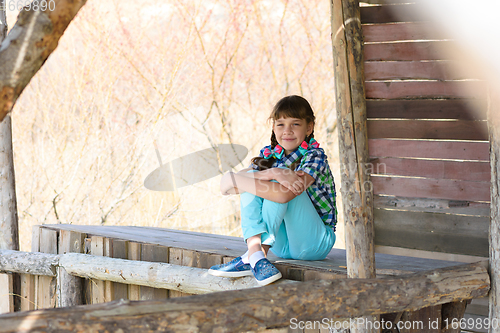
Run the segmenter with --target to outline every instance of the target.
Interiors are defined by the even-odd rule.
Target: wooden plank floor
[[[232,257],[239,256],[247,250],[242,238],[220,235],[186,231],[160,228],[127,226],[96,226],[59,224],[57,225],[45,225],[41,227],[58,230],[67,230],[85,233],[89,236],[97,236],[125,240],[147,244],[155,244],[164,246]],[[457,262],[408,257],[384,254],[376,254],[377,276],[405,274],[461,264]],[[346,261],[345,250],[339,249],[333,249],[325,260],[317,261],[285,260],[270,254],[269,259],[281,265],[296,267],[305,270],[325,271],[342,275],[346,274]]]

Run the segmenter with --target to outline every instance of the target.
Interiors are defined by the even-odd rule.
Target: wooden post
[[[128,259],[131,260],[141,260],[141,244],[136,242],[128,242]],[[128,299],[133,300],[140,300],[140,286],[136,285],[129,285],[128,288]]]
[[[79,305],[83,304],[83,283],[82,279],[78,277],[70,276],[63,267],[58,267],[58,281],[57,286],[58,294],[58,307],[65,307]],[[60,230],[59,245],[59,253],[61,254],[73,252],[74,253],[81,253],[83,249],[84,239],[84,235],[80,233],[64,230]]]
[[[113,300],[114,300],[114,285],[116,284],[110,281],[104,281],[104,302],[109,302]],[[112,239],[108,238],[104,238],[104,256],[112,258],[113,256],[113,243]]]
[[[169,252],[168,247],[158,245],[148,244],[142,244],[141,251],[141,261],[169,263],[168,256]],[[164,289],[159,289],[150,287],[140,286],[140,294],[141,300],[165,299],[168,298],[169,291]]]
[[[127,252],[128,250],[128,241],[122,240],[112,239],[112,257],[115,258],[126,259],[128,256]],[[125,284],[117,282],[113,284],[113,299],[115,300],[124,299],[128,299],[128,286]]]
[[[104,281],[98,280],[91,280],[92,300],[92,304],[104,303],[104,296],[105,286]],[[104,238],[97,236],[91,236],[91,254],[95,256],[103,256],[105,251],[104,244]]]
[[[348,277],[371,278],[375,277],[373,210],[373,194],[369,173],[367,169],[368,157],[368,146],[366,122],[366,110],[364,86],[363,44],[358,1],[354,0],[332,0],[332,37],[334,61],[337,119],[338,119],[340,155],[341,165],[341,185],[346,226],[346,249],[348,273]]]
[[[169,263],[171,264],[182,265],[183,259],[183,251],[182,249],[174,248],[169,248]],[[169,298],[183,297],[183,292],[174,291],[170,290],[169,293]]]
[[[56,278],[54,277],[38,276],[37,300],[37,304],[38,308],[54,308],[56,305]],[[45,253],[54,254],[58,253],[57,247],[58,247],[57,235],[57,231],[42,227],[40,230],[40,252]]]
[[[500,290],[500,114],[498,94],[490,91],[488,95],[488,108],[487,112],[490,148],[491,184],[490,190],[491,194],[490,211],[490,220],[489,239],[490,255],[489,259],[490,267],[491,288],[489,296],[489,315],[490,323],[496,322],[500,322],[500,304],[499,300]]]
[[[348,276],[354,278],[375,278],[375,270],[373,208],[373,187],[367,167],[369,161],[366,119],[366,110],[364,80],[363,41],[358,0],[331,0],[331,19],[337,117],[339,138],[339,148],[341,172],[341,188],[344,211],[345,229],[345,238]],[[359,329],[358,332],[375,332],[379,330]]]

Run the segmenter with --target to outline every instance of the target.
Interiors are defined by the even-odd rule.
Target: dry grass
[[[148,191],[143,186],[144,177],[159,166],[152,141],[157,140],[162,157],[165,161],[217,144],[233,142],[245,145],[251,151],[243,166],[269,141],[271,130],[266,120],[274,103],[285,95],[300,94],[310,101],[317,115],[316,137],[329,156],[334,176],[339,178],[332,58],[328,2],[320,0],[281,1],[199,0],[172,0],[159,3],[147,1],[103,1],[89,0],[63,37],[58,48],[31,82],[14,108],[13,115],[16,180],[22,250],[30,249],[31,227],[36,224],[59,223],[106,225],[142,225],[201,231],[240,236],[238,196],[223,197],[218,192],[219,177],[169,193]],[[339,246],[343,245],[343,231],[338,233]]]

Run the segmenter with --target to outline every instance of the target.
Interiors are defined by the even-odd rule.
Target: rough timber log
[[[370,172],[366,169],[369,162],[364,81],[363,50],[363,43],[358,0],[331,0],[331,14],[333,55],[334,63],[337,118],[339,126],[339,152],[341,163],[341,184],[344,211],[347,265],[348,277],[371,278],[375,277],[374,233],[373,214],[373,186],[370,180]]]
[[[39,275],[55,277],[56,275],[56,268],[58,264],[59,258],[57,255],[37,252],[28,252],[8,250],[0,250],[0,271],[35,275]]]
[[[491,292],[489,296],[489,318],[491,322],[500,320],[500,224],[500,111],[500,100],[496,93],[490,92],[488,102],[488,112],[487,110],[490,147],[491,183],[490,192],[491,194],[489,241],[490,275],[491,273]]]
[[[376,276],[375,267],[373,205],[373,187],[367,167],[369,161],[367,132],[363,51],[363,34],[361,26],[359,0],[331,0],[331,17],[336,103],[339,141],[339,151],[341,170],[341,184],[345,225],[345,238],[348,276],[355,278],[372,278]],[[378,329],[368,329],[358,328],[350,331],[357,332],[378,332]]]
[[[32,274],[37,275],[56,276],[56,267],[64,268],[68,275],[105,281],[119,282],[124,284],[137,285],[174,290],[194,294],[201,294],[221,291],[245,289],[259,287],[253,277],[249,277],[234,279],[222,278],[209,275],[205,269],[162,263],[139,261],[88,255],[77,253],[68,253],[59,255],[0,250],[0,271]],[[277,284],[298,283],[294,281],[282,279]]]
[[[20,12],[17,22],[0,46],[0,61],[2,65],[0,69],[0,121],[11,111],[18,97],[34,75],[41,67],[48,57],[56,48],[61,37],[71,21],[87,0],[60,0],[46,1],[33,1],[32,6],[26,7]],[[45,10],[37,10],[42,6]]]
[[[489,290],[489,278],[485,262],[451,267],[404,277],[377,279],[345,279],[308,281],[296,284],[273,285],[245,290],[241,290],[171,299],[165,301],[119,302],[17,313],[0,316],[0,332],[50,331],[65,332],[115,331],[130,332],[150,332],[158,330],[169,332],[188,331],[207,331],[230,332],[256,330],[264,328],[290,327],[292,317],[298,321],[351,318],[387,313],[417,310],[424,307],[480,297],[487,295]]]

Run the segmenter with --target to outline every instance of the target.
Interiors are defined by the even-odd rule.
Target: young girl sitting
[[[254,275],[259,285],[267,285],[281,278],[281,272],[265,258],[269,249],[277,256],[285,259],[322,260],[327,256],[334,244],[336,219],[335,188],[332,174],[325,154],[313,137],[315,117],[312,109],[307,100],[299,96],[289,96],[280,100],[274,108],[270,118],[274,122],[270,145],[263,148],[258,157],[252,158],[252,166],[237,173],[228,172],[221,179],[221,191],[223,195],[240,194],[241,210],[241,226],[248,250],[245,254],[228,263],[211,267],[209,273],[216,276],[235,277]]]

